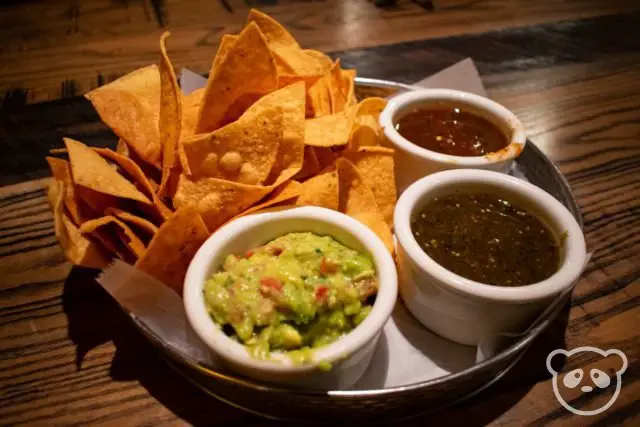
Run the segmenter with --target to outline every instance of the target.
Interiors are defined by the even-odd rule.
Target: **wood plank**
[[[417,42],[335,53],[346,66],[357,68],[363,76],[410,82],[416,81],[472,54],[494,97],[516,111],[537,143],[544,147],[547,136],[540,134],[540,127],[561,120],[571,120],[569,115],[546,115],[547,102],[555,108],[562,108],[565,92],[580,85],[588,88],[591,97],[598,97],[600,90],[596,85],[589,86],[590,78],[598,79],[599,84],[614,85],[616,97],[627,93],[627,86],[636,87],[633,78],[637,68],[640,37],[628,37],[640,30],[636,23],[640,18],[640,12],[575,21],[572,25],[550,24],[535,27]],[[0,142],[4,155],[0,157],[0,186],[45,176],[49,173],[44,158],[49,149],[62,146],[62,137],[66,136],[83,141],[95,146],[115,146],[116,139],[99,120],[89,103],[79,96],[63,100],[32,105],[27,108],[4,108],[0,118]],[[583,119],[585,112],[598,115],[598,109],[590,109],[588,104],[575,112]],[[580,79],[571,85],[574,74]],[[549,52],[562,52],[554,56]],[[389,57],[399,58],[390,62]],[[481,51],[473,46],[482,46]]]
[[[566,310],[538,340],[515,369],[500,382],[465,405],[402,424],[417,427],[428,423],[458,426],[473,424],[509,425],[542,424],[585,425],[639,424],[640,339],[636,330],[640,320],[640,143],[640,61],[637,12],[561,23],[340,52],[340,56],[362,72],[376,70],[374,76],[410,82],[468,55],[475,57],[491,96],[516,112],[523,121],[534,142],[556,161],[570,182],[583,211],[588,248],[596,251]],[[78,97],[20,108],[5,108],[0,114],[0,186],[0,241],[0,423],[8,425],[114,424],[137,425],[202,425],[277,426],[281,423],[262,421],[214,400],[177,375],[133,327],[118,305],[93,280],[94,272],[68,266],[52,234],[53,227],[43,188],[47,180],[43,158],[48,149],[59,144],[63,134],[97,145],[110,145],[114,140],[87,103]],[[544,359],[553,348],[575,348],[583,345],[622,349],[629,357],[630,367],[623,377],[623,390],[615,405],[602,414],[588,419],[571,416],[554,398]],[[565,370],[603,366],[595,355],[568,360]],[[600,404],[608,395],[597,393],[577,398],[582,405]],[[98,18],[106,3],[89,0]],[[544,9],[548,2],[533,2],[527,7]],[[51,21],[51,33],[63,30]],[[309,8],[330,2],[308,2]],[[116,29],[122,16],[113,14]],[[139,2],[128,2],[132,9],[140,6]],[[480,2],[460,7],[481,7]],[[64,1],[49,6],[55,10]],[[0,31],[15,31],[0,25]],[[55,19],[43,9],[42,15]]]
[[[29,2],[0,9],[0,39],[6,41],[0,49],[0,90],[6,104],[52,100],[83,93],[102,82],[111,80],[138,67],[157,61],[159,34],[166,29],[171,30],[170,51],[177,67],[190,67],[199,72],[208,71],[221,34],[239,31],[246,18],[247,1],[230,1],[232,11],[227,10],[222,2],[197,0],[153,2],[146,0],[115,2],[108,0],[89,0],[80,2],[68,1],[38,2],[38,8]],[[260,6],[287,26],[303,46],[326,51],[336,51],[512,28],[518,28],[545,23],[589,18],[639,10],[640,3],[630,0],[613,0],[605,2],[597,0],[546,0],[533,2],[525,0],[447,1],[436,2],[434,11],[425,10],[410,0],[399,1],[396,8],[378,9],[369,1],[329,1],[305,2],[280,1],[273,6],[265,2]],[[151,6],[163,3],[159,13]]]

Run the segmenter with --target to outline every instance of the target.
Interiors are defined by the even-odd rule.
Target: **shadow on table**
[[[66,280],[62,297],[64,310],[68,318],[68,335],[76,346],[76,366],[82,370],[83,359],[91,349],[112,340],[116,349],[110,371],[112,378],[116,381],[137,381],[159,402],[188,423],[195,425],[220,425],[233,424],[269,426],[283,424],[263,421],[218,401],[191,384],[166,363],[141,333],[136,330],[129,317],[102,287],[94,280],[95,270],[74,268]],[[517,365],[496,384],[477,396],[454,407],[393,425],[416,426],[426,424],[454,426],[485,425],[499,417],[522,399],[536,383],[551,378],[545,364],[546,357],[553,349],[565,347],[564,335],[568,320],[569,308],[567,305],[550,327],[538,337]]]
[[[84,358],[90,350],[106,342],[113,341],[116,350],[110,369],[111,378],[116,381],[137,381],[159,402],[185,421],[193,425],[204,425],[251,424],[256,418],[218,401],[191,384],[167,364],[141,333],[136,330],[129,317],[112,297],[94,280],[96,271],[74,267],[65,282],[62,298],[64,310],[68,318],[68,336],[76,346],[76,365],[78,370],[82,369]]]

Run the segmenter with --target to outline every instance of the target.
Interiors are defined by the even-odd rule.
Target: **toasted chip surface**
[[[222,37],[215,57],[211,68],[214,72],[220,65],[224,60],[231,49],[234,45],[238,38],[237,35],[224,34]]]
[[[194,178],[209,177],[219,178],[246,183],[251,175],[255,176],[254,183],[263,183],[268,177],[276,159],[283,136],[283,127],[284,117],[283,108],[279,106],[268,106],[264,108],[260,105],[254,105],[238,120],[211,133],[196,135],[182,141],[184,153],[188,164],[190,173]],[[228,153],[234,153],[233,157],[238,159],[238,167],[230,167]],[[241,174],[243,165],[250,165],[250,174]],[[214,159],[210,154],[216,155]]]
[[[198,116],[198,113],[202,103],[205,89],[201,88],[196,90],[188,95],[182,95],[182,108],[181,128],[181,133],[180,137],[184,138],[194,134]]]
[[[394,159],[393,158],[394,150],[383,147],[363,147],[355,152],[351,152],[346,155],[349,160],[355,165],[359,173],[363,178],[371,190],[377,205],[385,220],[389,227],[393,227],[393,215],[397,199],[397,195],[395,183]]]
[[[202,178],[194,180],[183,174],[179,180],[177,191],[174,198],[174,205],[178,208],[190,206],[195,207],[202,217],[209,230],[214,231],[229,219],[253,205],[275,188],[271,186],[249,185],[216,178]]]
[[[339,210],[339,183],[337,170],[333,167],[317,175],[310,178],[302,184],[300,191],[300,195],[297,200],[296,204],[301,206],[305,205],[309,205],[322,207],[335,210]]]
[[[64,206],[67,210],[71,218],[75,225],[78,225],[82,223],[84,216],[81,211],[80,205],[81,201],[77,199],[74,183],[71,174],[71,168],[69,162],[63,159],[51,157],[46,157],[53,176],[56,181],[60,181],[64,184],[63,188],[64,188],[63,194]]]
[[[158,193],[160,197],[166,197],[174,193],[180,168],[178,157],[178,146],[181,133],[182,109],[182,97],[173,66],[167,54],[166,41],[170,34],[166,32],[161,36],[160,43],[161,52],[159,72],[160,76],[160,109],[159,134],[162,151],[162,175]]]
[[[376,119],[370,115],[363,116],[357,117],[356,116],[349,140],[349,148],[352,150],[356,150],[361,147],[370,146],[376,146],[381,145],[383,135]]]
[[[350,107],[343,111],[333,114],[311,119],[305,120],[305,144],[318,147],[328,147],[344,145],[348,143],[355,116],[355,107]]]
[[[252,108],[267,108],[271,106],[281,106],[283,113],[283,133],[282,138],[275,161],[266,182],[278,185],[291,178],[302,169],[304,157],[305,107],[305,82],[298,82],[277,90],[259,100]]]
[[[210,234],[201,217],[195,207],[183,207],[175,212],[159,229],[151,241],[146,251],[136,263],[136,267],[154,277],[172,288],[181,296],[183,284],[187,269],[194,255]]]
[[[142,217],[123,210],[115,207],[110,207],[105,210],[105,214],[108,215],[114,216],[119,219],[140,231],[148,236],[151,236],[157,232],[158,228],[155,224]]]
[[[298,43],[295,39],[280,23],[270,16],[261,12],[256,9],[251,9],[249,12],[247,21],[248,23],[255,22],[262,32],[270,45],[299,47]]]
[[[158,66],[154,64],[136,70],[106,85],[100,87],[86,94],[85,97],[90,100],[102,120],[121,138],[146,161],[160,168],[162,149],[159,133],[160,101],[160,74]]]
[[[65,185],[62,181],[54,180],[49,181],[48,190],[48,199],[51,206],[54,219],[54,227],[56,236],[68,261],[72,264],[92,268],[102,268],[109,264],[110,257],[108,252],[93,240],[82,235],[78,229],[72,222],[65,213],[63,203],[65,189]]]
[[[394,251],[394,247],[392,233],[377,205],[374,195],[355,165],[350,161],[344,158],[341,158],[336,161],[336,165],[338,172],[340,193],[339,210],[363,223],[375,232],[392,254]]]
[[[300,194],[302,184],[296,181],[288,181],[278,188],[262,202],[248,209],[233,217],[229,222],[246,215],[286,202],[293,202]]]
[[[144,193],[152,202],[149,207],[142,207],[152,212],[161,221],[169,217],[172,212],[157,195],[153,186],[149,179],[144,173],[138,164],[131,159],[107,148],[96,148],[93,150],[103,157],[113,161],[119,165],[141,188]]]
[[[299,180],[304,180],[311,176],[317,174],[321,169],[319,162],[315,153],[314,147],[309,146],[305,146],[304,150],[304,154],[303,163],[301,170],[295,175],[294,174],[294,179]]]
[[[130,182],[120,174],[104,159],[91,148],[77,141],[67,138],[63,139],[68,150],[73,178],[75,183],[101,193],[121,198],[129,199],[148,204],[152,202]]]
[[[142,255],[145,251],[145,245],[135,233],[131,229],[127,224],[115,217],[107,215],[103,217],[87,221],[82,224],[79,231],[84,234],[90,234],[100,228],[106,228],[105,233],[109,234],[120,239],[122,244],[128,248],[136,259]]]
[[[330,74],[327,73],[320,78],[308,89],[308,102],[306,112],[307,117],[312,118],[316,118],[331,115],[333,111],[332,104],[332,91]]]
[[[242,31],[233,45],[217,67],[211,70],[196,124],[196,133],[212,132],[222,126],[225,116],[234,103],[241,101],[243,97],[261,96],[276,89],[278,85],[278,76],[275,61],[267,44],[265,37],[255,23],[249,23]]]

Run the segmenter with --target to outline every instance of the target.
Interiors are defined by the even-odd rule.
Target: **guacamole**
[[[309,359],[309,349],[320,347],[331,343],[348,333],[364,320],[370,311],[378,288],[378,283],[373,262],[369,255],[347,247],[328,236],[321,236],[308,232],[297,232],[279,237],[262,246],[249,250],[245,253],[227,256],[221,269],[206,282],[204,289],[204,298],[209,312],[213,319],[228,335],[247,346],[255,357],[268,359],[272,350],[287,352],[293,359],[303,363]]]

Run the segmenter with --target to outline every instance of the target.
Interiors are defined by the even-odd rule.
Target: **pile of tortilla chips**
[[[321,52],[303,49],[277,21],[253,9],[241,34],[223,36],[205,87],[185,96],[180,90],[165,44],[169,33],[161,36],[159,63],[141,68],[86,94],[102,119],[120,139],[116,150],[89,147],[71,139],[64,140],[68,159],[47,157],[54,178],[49,185],[49,199],[54,213],[56,234],[70,263],[101,269],[115,256],[136,266],[180,292],[188,264],[206,238],[229,220],[272,206],[314,205],[341,211],[370,227],[393,252],[391,228],[395,201],[393,150],[384,146],[378,118],[386,100],[371,97],[358,103],[354,91],[355,70],[347,70]]]

